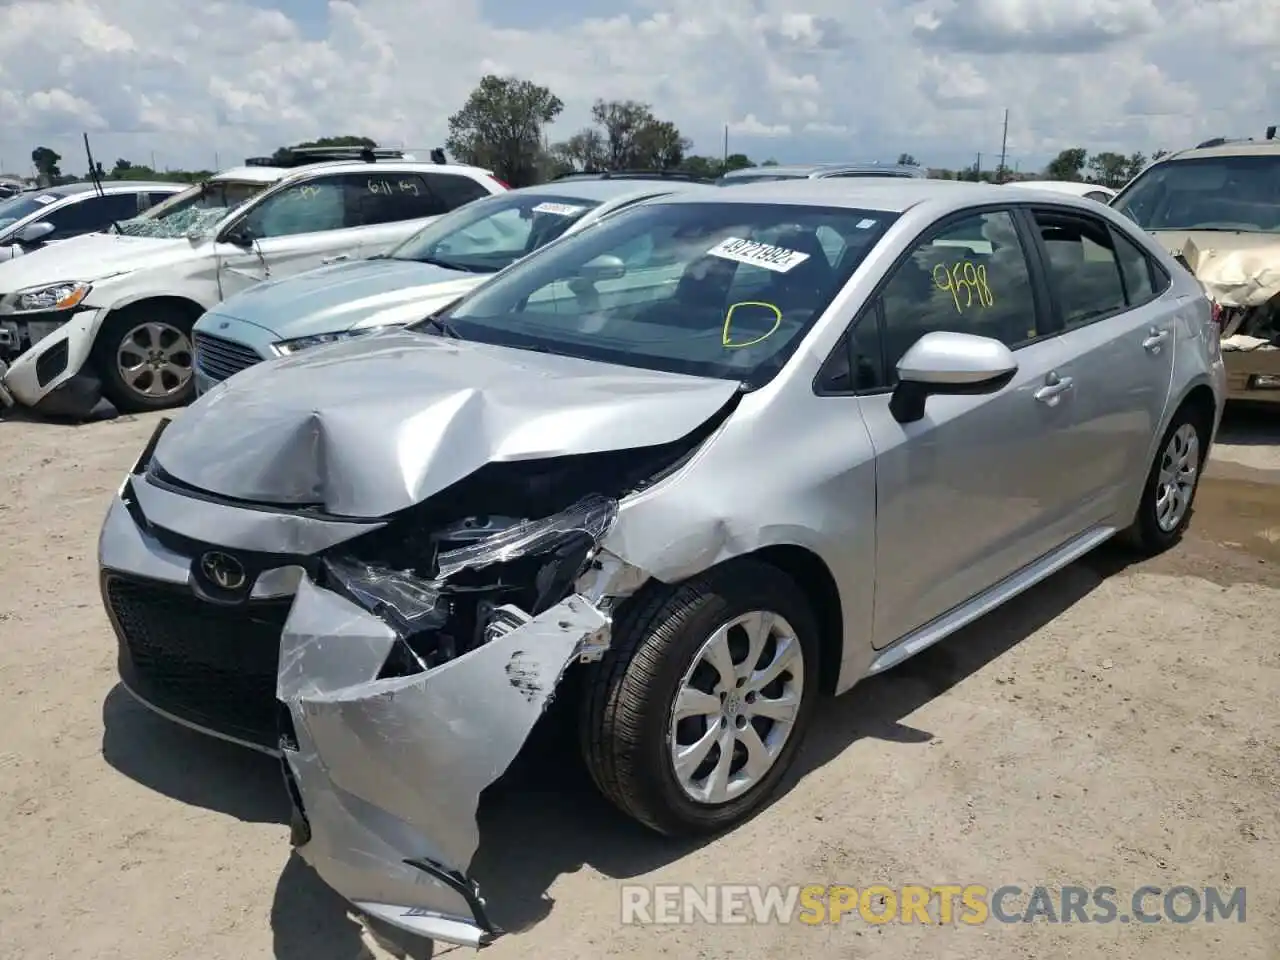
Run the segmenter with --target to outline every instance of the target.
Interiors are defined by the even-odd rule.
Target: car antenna
[[[105,196],[105,192],[98,175],[96,166],[92,155],[87,132],[83,132],[83,137],[89,169],[89,176],[99,196]]]

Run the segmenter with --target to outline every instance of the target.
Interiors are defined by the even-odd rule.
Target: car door
[[[1008,209],[986,209],[949,218],[926,232],[892,270],[851,332],[861,396],[858,402],[876,455],[876,585],[873,620],[874,644],[881,647],[938,617],[1059,546],[1079,532],[1074,492],[1061,480],[1070,452],[1066,442],[1072,412],[1051,387],[1065,355],[1049,327],[1048,300],[1031,267],[1031,243]],[[1002,340],[1013,352],[1019,367],[1009,383],[989,394],[929,396],[923,420],[900,424],[889,410],[898,359],[925,333],[934,331],[966,332]]]
[[[1114,515],[1148,471],[1151,449],[1164,416],[1173,377],[1177,304],[1161,296],[1171,281],[1137,244],[1104,220],[1074,208],[1037,206],[1027,211],[1045,269],[1064,355],[1059,374],[1072,383],[1070,403],[1075,421],[1071,439],[1076,452],[1067,465],[1086,502],[1087,517],[1091,522],[1124,521]]]
[[[361,228],[351,223],[347,193],[353,181],[363,184],[366,178],[361,174],[328,173],[297,180],[269,193],[221,232],[216,243],[219,282],[222,297],[226,298],[265,279],[276,279],[360,255]]]

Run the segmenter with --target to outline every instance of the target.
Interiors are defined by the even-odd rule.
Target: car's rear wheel
[[[818,695],[818,640],[815,619],[801,590],[781,570],[746,558],[727,563],[676,588],[662,588],[639,596],[621,610],[609,650],[589,675],[581,720],[583,753],[597,787],[619,808],[654,830],[675,836],[720,831],[747,818],[767,801],[794,760]]]
[[[108,316],[95,341],[95,359],[104,394],[121,412],[139,412],[180,406],[190,401],[194,395],[192,332],[193,314],[169,303],[140,303]]]
[[[1162,438],[1148,476],[1138,513],[1132,526],[1123,533],[1131,545],[1144,553],[1154,555],[1168,549],[1178,542],[1190,521],[1196,493],[1207,452],[1211,427],[1199,410],[1186,404],[1176,414]]]

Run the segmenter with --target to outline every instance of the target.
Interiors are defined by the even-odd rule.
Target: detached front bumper
[[[100,309],[83,309],[69,314],[33,315],[0,318],[11,338],[18,326],[27,329],[40,328],[42,335],[21,354],[7,363],[0,362],[0,405],[29,407],[41,414],[57,417],[83,418],[97,414],[103,403],[100,381],[87,367],[95,336],[102,319]]]
[[[481,792],[507,770],[548,705],[566,668],[578,657],[607,643],[610,619],[585,598],[575,594],[533,619],[511,611],[525,621],[504,635],[438,667],[411,676],[377,679],[398,637],[385,622],[347,600],[304,579],[298,591],[282,637],[278,697],[287,706],[292,728],[283,734],[281,748],[296,809],[294,836],[300,853],[330,885],[363,912],[411,933],[478,948],[500,933],[486,915],[482,896],[466,872],[478,845],[476,813]]]

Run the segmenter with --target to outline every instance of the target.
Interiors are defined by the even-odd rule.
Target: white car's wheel
[[[191,337],[194,318],[190,312],[166,303],[149,304],[144,302],[109,316],[98,334],[95,344],[96,363],[105,394],[121,412],[137,412],[170,408],[188,403],[194,396],[194,353]]]

